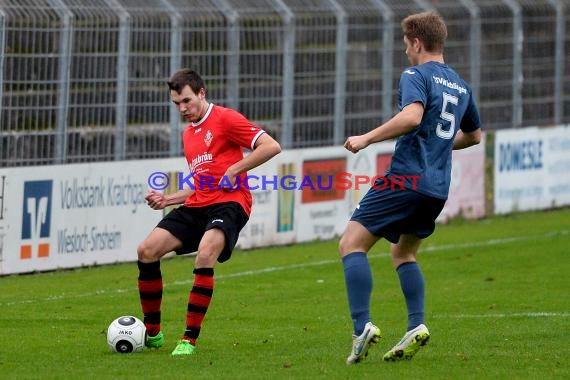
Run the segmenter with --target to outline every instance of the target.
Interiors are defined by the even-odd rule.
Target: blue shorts
[[[376,236],[385,238],[392,243],[397,244],[401,234],[413,234],[422,239],[431,235],[435,228],[435,221],[443,208],[446,200],[428,196],[413,190],[392,190],[388,188],[381,190],[370,188],[358,205],[353,214],[351,220],[358,222],[364,226],[369,232]]]

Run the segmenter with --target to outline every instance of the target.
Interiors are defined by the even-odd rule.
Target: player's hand
[[[228,169],[218,184],[218,189],[222,189],[221,190],[230,192],[235,190],[236,188],[237,175],[234,173],[229,169]]]
[[[366,138],[362,135],[358,136],[349,136],[344,144],[344,148],[348,150],[353,153],[356,153],[361,150],[367,147],[369,144]]]
[[[145,199],[150,208],[157,210],[164,209],[166,206],[166,202],[165,198],[163,194],[154,190],[150,190],[145,197]]]

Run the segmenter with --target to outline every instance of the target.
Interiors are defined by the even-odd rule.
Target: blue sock
[[[371,270],[368,261],[366,253],[362,252],[353,252],[343,257],[342,261],[344,268],[345,279],[348,297],[349,307],[354,326],[354,334],[359,336],[363,332],[365,324],[370,321],[370,300],[373,282]]]
[[[423,275],[419,266],[416,262],[407,262],[398,266],[397,271],[399,277],[401,288],[405,298],[408,312],[408,324],[407,331],[411,330],[419,325],[424,323],[424,299],[425,285]]]

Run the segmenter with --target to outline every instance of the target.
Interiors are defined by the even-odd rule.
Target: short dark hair
[[[401,23],[404,36],[410,41],[415,38],[417,38],[422,41],[426,50],[433,53],[443,53],[444,45],[447,35],[447,27],[442,17],[437,13],[433,11],[428,11],[407,16]]]
[[[199,74],[195,71],[191,69],[187,68],[183,68],[174,73],[171,77],[167,83],[170,89],[177,92],[177,93],[181,93],[184,87],[188,86],[192,89],[195,94],[198,94],[203,87],[205,91],[205,85],[203,80]]]

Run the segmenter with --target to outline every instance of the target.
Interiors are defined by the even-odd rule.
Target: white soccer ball
[[[125,353],[138,352],[143,350],[145,344],[146,334],[146,328],[143,322],[134,316],[122,316],[112,321],[107,330],[107,342],[112,351],[120,353]]]

